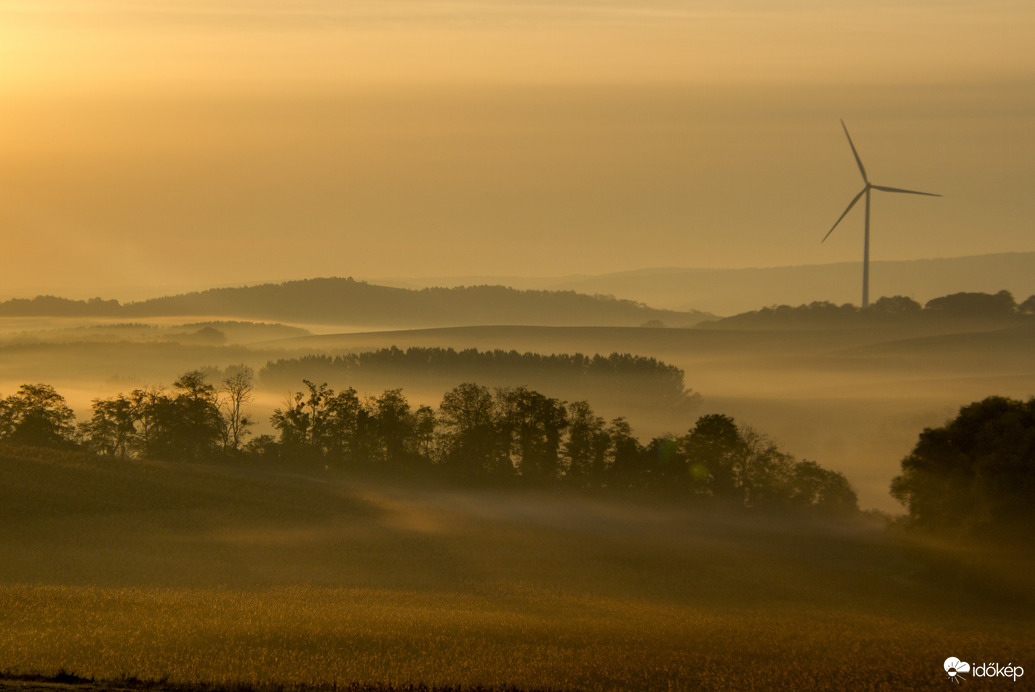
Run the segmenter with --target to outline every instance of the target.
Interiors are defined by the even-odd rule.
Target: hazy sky
[[[829,0],[555,0],[543,3],[476,0],[470,2],[301,0],[0,0],[0,218],[5,240],[0,260],[0,296],[43,291],[123,297],[115,287],[212,285],[315,276],[558,275],[668,266],[733,267],[820,263],[861,259],[861,207],[822,245],[818,242],[862,184],[838,120],[844,116],[874,183],[943,193],[942,199],[880,194],[874,196],[872,256],[875,261],[1035,249],[1035,49],[1035,4],[1028,0],[904,0],[851,3]]]

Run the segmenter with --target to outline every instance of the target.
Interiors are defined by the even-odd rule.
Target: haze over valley
[[[467,1],[39,0],[0,4],[0,689],[22,692],[275,692],[764,690],[1022,689],[1035,673],[1031,549],[1035,524],[1035,59],[1035,5],[1017,0],[845,3],[690,0]]]
[[[521,291],[489,287],[442,291],[388,289],[349,280],[321,280],[208,291],[124,304],[113,301],[32,300],[0,302],[0,313],[14,313],[0,337],[2,391],[11,392],[23,382],[46,382],[58,387],[85,418],[93,398],[143,386],[169,384],[186,370],[210,368],[216,381],[225,368],[244,364],[257,372],[256,431],[269,432],[269,413],[307,379],[374,395],[391,388],[403,388],[414,404],[438,405],[445,390],[467,380],[488,386],[530,386],[565,401],[588,400],[605,418],[626,417],[640,438],[687,431],[698,416],[723,413],[766,433],[797,456],[816,460],[846,474],[858,490],[864,507],[899,511],[887,488],[921,429],[943,423],[959,406],[992,393],[1023,398],[1035,385],[1035,366],[1030,357],[1035,333],[1029,313],[1000,312],[919,310],[915,313],[864,313],[841,309],[750,312],[724,320],[708,314],[661,311],[613,297],[599,298],[569,292]],[[552,354],[652,358],[681,372],[681,383],[671,395],[649,380],[589,379],[583,370],[569,376],[540,360]],[[505,370],[498,355],[490,366],[455,360],[431,361],[433,353],[371,359],[363,366],[330,366],[333,357],[412,349],[539,354],[520,370]],[[410,329],[369,329],[369,323],[396,324],[413,320]]]
[[[860,264],[856,261],[807,265],[731,268],[683,268],[678,266],[638,269],[607,274],[545,278],[520,277],[449,277],[394,279],[370,279],[374,283],[411,287],[469,285],[500,283],[524,289],[573,290],[581,293],[613,295],[669,310],[698,310],[723,315],[730,315],[772,305],[796,305],[818,301],[859,304]],[[1035,253],[1016,252],[974,256],[871,262],[871,269],[874,285],[879,286],[882,295],[904,295],[922,303],[939,296],[957,292],[994,292],[1008,290],[1021,297],[1035,293]]]

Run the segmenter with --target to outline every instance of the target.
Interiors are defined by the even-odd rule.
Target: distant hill
[[[93,316],[135,318],[170,316],[216,316],[304,323],[368,326],[456,326],[488,324],[632,326],[645,324],[686,327],[714,316],[696,311],[657,310],[633,301],[604,296],[580,294],[574,291],[520,290],[499,286],[478,286],[413,290],[375,285],[347,278],[323,278],[234,288],[218,288],[124,304],[111,300],[76,301],[49,296],[0,302],[0,316]]]
[[[964,323],[976,327],[987,327],[990,322],[1005,325],[1024,322],[1031,323],[1035,317],[1035,295],[1018,304],[1007,290],[994,293],[964,292],[933,298],[924,306],[907,297],[899,296],[881,298],[864,309],[851,304],[838,305],[822,300],[794,307],[785,305],[764,308],[739,314],[699,325],[720,328],[757,329],[820,328],[874,326],[910,322],[916,324],[925,324],[950,322],[962,327]]]
[[[832,264],[740,269],[654,268],[598,275],[543,278],[506,277],[493,281],[521,288],[569,290],[592,294],[607,294],[671,310],[702,310],[724,315],[730,315],[777,304],[798,305],[819,301],[859,304],[861,289],[861,261]],[[1007,289],[1020,301],[1035,293],[1035,251],[949,258],[902,261],[871,261],[871,297],[903,295],[923,303],[937,296],[960,292],[994,292]],[[427,278],[384,282],[396,285],[452,285],[471,282],[471,278]]]

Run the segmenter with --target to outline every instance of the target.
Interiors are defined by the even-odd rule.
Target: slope
[[[168,316],[215,316],[280,321],[290,323],[377,326],[452,326],[482,324],[531,324],[633,326],[654,321],[673,326],[689,326],[712,316],[703,313],[657,310],[632,301],[568,291],[522,291],[501,286],[480,286],[415,290],[379,286],[347,278],[320,278],[282,283],[230,288],[217,288],[121,305],[114,301],[72,301],[43,295],[31,300],[19,299],[0,303],[0,316],[60,315],[81,317],[99,316],[135,319]]]

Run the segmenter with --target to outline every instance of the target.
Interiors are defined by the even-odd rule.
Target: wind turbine
[[[928,196],[940,197],[941,195],[932,193],[875,185],[870,182],[865,169],[842,118],[841,123],[862,176],[865,186],[853,199],[825,236],[821,242],[825,241],[843,219],[861,198],[865,195],[865,221],[864,244],[862,300],[862,308],[868,308],[869,270],[870,206],[871,190]]]

